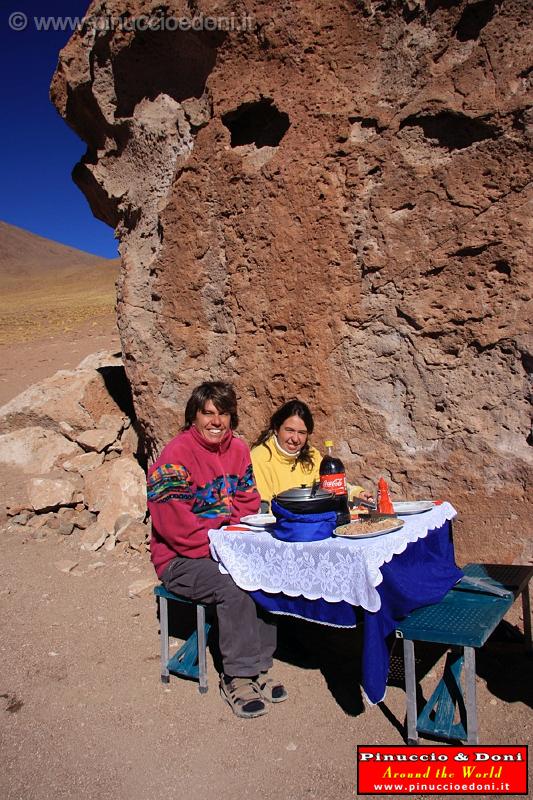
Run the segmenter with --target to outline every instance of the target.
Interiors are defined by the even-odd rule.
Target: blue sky
[[[112,258],[118,255],[113,230],[94,218],[85,197],[72,181],[71,170],[86,150],[85,145],[60,117],[48,97],[51,78],[56,67],[59,51],[70,37],[70,32],[37,30],[33,20],[34,16],[70,16],[83,15],[89,5],[89,0],[48,1],[9,0],[1,4],[0,17],[0,65],[2,85],[0,136],[0,219],[56,241],[102,256]],[[27,16],[29,22],[24,30],[13,30],[11,26],[21,25],[21,17],[11,16],[19,12]]]

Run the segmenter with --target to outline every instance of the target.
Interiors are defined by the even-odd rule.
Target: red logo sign
[[[357,793],[361,795],[369,794],[373,795],[454,794],[480,794],[486,796],[528,794],[527,765],[528,753],[527,746],[518,745],[500,746],[466,746],[461,747],[451,746],[419,746],[415,747],[397,746],[357,746]]]
[[[346,494],[346,477],[344,473],[339,473],[330,475],[322,476],[320,480],[320,485],[323,489],[338,495],[342,494]]]

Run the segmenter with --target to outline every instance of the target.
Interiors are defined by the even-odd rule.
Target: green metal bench
[[[199,681],[199,692],[204,693],[208,692],[206,654],[207,646],[207,636],[211,627],[205,616],[206,605],[175,594],[167,590],[160,584],[154,588],[154,594],[159,600],[160,632],[161,678],[162,683],[168,683],[170,679],[170,673],[183,677]],[[169,659],[169,651],[168,601],[196,606],[196,628],[178,651]]]
[[[419,734],[452,740],[462,740],[470,744],[478,744],[478,735],[475,678],[475,649],[483,645],[501,621],[518,596],[522,596],[526,650],[532,651],[531,611],[529,593],[529,582],[533,574],[533,567],[509,565],[471,564],[464,567],[464,577],[446,595],[440,603],[415,610],[397,626],[396,637],[403,639],[404,666],[407,703],[407,739],[409,744],[417,744]],[[442,679],[418,716],[417,707],[414,641],[445,644],[451,648],[447,656]],[[460,683],[464,665],[464,693]],[[454,722],[457,711],[460,721]]]

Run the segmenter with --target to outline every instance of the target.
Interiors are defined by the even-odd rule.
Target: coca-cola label
[[[334,494],[339,495],[347,494],[346,477],[345,473],[337,473],[335,474],[321,476],[320,483],[321,488]]]

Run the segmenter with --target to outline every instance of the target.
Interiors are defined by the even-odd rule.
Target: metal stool
[[[204,693],[208,692],[206,654],[207,636],[211,626],[206,620],[205,615],[206,605],[175,594],[166,590],[163,585],[154,587],[154,593],[159,599],[160,632],[161,672],[161,682],[169,683],[170,673],[183,677],[199,681],[199,692]],[[170,659],[169,657],[168,600],[169,601],[195,606],[197,622],[196,629],[177,652]]]
[[[511,607],[518,595],[522,595],[526,649],[532,650],[530,605],[528,586],[533,573],[533,566],[468,564],[464,569],[465,576],[439,603],[415,610],[397,626],[396,636],[403,639],[405,679],[407,702],[407,738],[409,744],[418,744],[418,733],[450,739],[466,740],[468,744],[478,744],[475,680],[475,648],[482,646]],[[417,716],[414,640],[448,645],[453,649],[448,654],[442,678],[421,713]],[[464,695],[461,685],[463,663],[465,668],[465,684]],[[459,708],[460,722],[454,723],[455,709]]]

